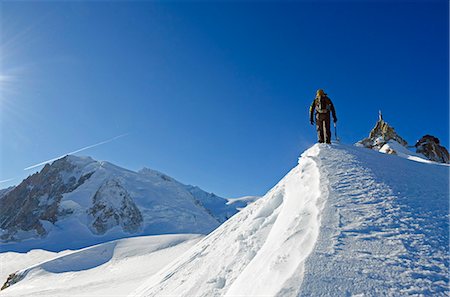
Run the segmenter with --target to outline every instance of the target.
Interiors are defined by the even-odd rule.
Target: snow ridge
[[[402,160],[395,156],[384,155],[371,151],[348,146],[332,146],[322,151],[319,157],[321,176],[329,181],[330,193],[327,204],[323,212],[323,222],[317,246],[306,262],[306,272],[300,296],[326,295],[330,292],[340,296],[359,294],[366,296],[387,296],[423,295],[444,296],[448,290],[448,206],[442,193],[446,190],[445,179],[439,178],[449,170],[442,166]]]
[[[317,144],[302,154],[298,166],[293,169],[271,190],[263,197],[244,209],[163,270],[154,275],[130,296],[303,296],[448,296],[449,255],[448,188],[449,166],[418,162],[354,146]]]
[[[312,251],[319,232],[320,216],[324,201],[321,197],[319,181],[319,170],[315,160],[319,152],[319,146],[315,145],[304,153],[297,166],[293,169],[271,190],[262,198],[247,207],[222,225],[193,248],[157,274],[153,276],[130,296],[157,296],[166,295],[187,296],[276,295],[288,292],[292,295],[298,292],[304,270],[303,265],[305,260]]]

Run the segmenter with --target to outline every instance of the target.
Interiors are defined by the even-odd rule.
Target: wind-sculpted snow
[[[35,258],[37,263],[26,269],[14,270],[17,283],[11,283],[9,287],[1,291],[0,296],[22,297],[29,296],[110,296],[125,296],[152,274],[155,273],[200,240],[201,235],[181,234],[183,235],[167,235],[151,236],[122,239],[71,252],[66,252],[61,256],[39,263],[39,259],[47,258],[46,251],[35,252],[28,258]],[[4,254],[0,254],[0,260],[6,260]],[[9,267],[13,268],[14,264],[10,263]],[[21,266],[19,262],[17,268]]]
[[[154,275],[130,296],[384,296],[448,296],[449,249],[448,244],[448,188],[449,166],[421,163],[363,148],[338,145],[315,145],[303,154],[297,166],[266,195],[243,210],[166,268]]]
[[[247,207],[225,223],[193,248],[165,269],[152,277],[135,292],[132,296],[151,296],[172,295],[176,296],[261,295],[271,296],[284,293],[296,294],[299,290],[304,268],[303,264],[308,255],[312,251],[318,234],[320,222],[320,212],[324,202],[320,197],[319,182],[319,172],[315,160],[320,148],[315,146],[304,153],[297,166],[293,169],[271,190],[263,197]]]
[[[329,192],[327,203],[322,215],[323,220],[319,238],[315,250],[307,260],[303,285],[300,296],[323,296],[332,294],[336,296],[347,296],[359,294],[366,296],[403,296],[410,295],[447,296],[448,292],[449,253],[448,240],[448,179],[449,167],[435,164],[425,164],[350,146],[333,146],[322,149],[318,159],[322,179],[327,181]]]

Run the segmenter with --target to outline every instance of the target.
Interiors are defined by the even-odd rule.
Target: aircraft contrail
[[[123,137],[129,135],[129,133],[125,133],[107,140],[91,145],[87,146],[77,150],[67,153],[52,159],[42,162],[38,164],[32,165],[23,169],[26,170],[24,171],[29,170],[35,168],[54,161],[64,157],[64,156],[74,154],[88,149],[102,145],[113,141]]]
[[[4,183],[17,179],[15,178],[9,178],[11,179],[0,180],[0,184],[3,183]]]

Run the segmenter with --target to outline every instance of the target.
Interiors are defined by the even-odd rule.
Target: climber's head
[[[320,90],[317,90],[316,96],[319,97],[326,95],[322,89],[318,89]]]

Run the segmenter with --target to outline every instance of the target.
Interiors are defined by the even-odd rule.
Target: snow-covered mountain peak
[[[53,163],[64,160],[65,161],[69,162],[79,167],[84,167],[91,163],[97,163],[99,162],[88,156],[82,156],[70,155],[66,155],[66,156],[54,162]]]
[[[111,163],[103,161],[99,162],[89,157],[66,156],[44,166],[41,171],[30,176],[13,189],[1,192],[0,201],[2,205],[0,209],[0,238],[6,250],[26,250],[39,247],[54,250],[82,247],[106,241],[129,236],[171,233],[208,233],[239,210],[234,206],[226,204],[226,200],[213,194],[205,192],[198,188],[193,189],[158,171],[147,169],[136,172],[122,168]]]
[[[415,161],[427,163],[434,162],[445,163],[449,163],[449,154],[446,148],[439,144],[439,139],[430,135],[423,136],[415,145],[416,151],[414,152],[410,150],[406,141],[395,132],[394,128],[385,122],[380,111],[378,120],[374,128],[370,132],[368,137],[356,143],[355,145],[364,147],[388,154],[392,154]]]
[[[144,167],[138,171],[138,173],[147,177],[157,179],[161,179],[168,182],[177,182],[176,180],[163,173],[156,170]]]

